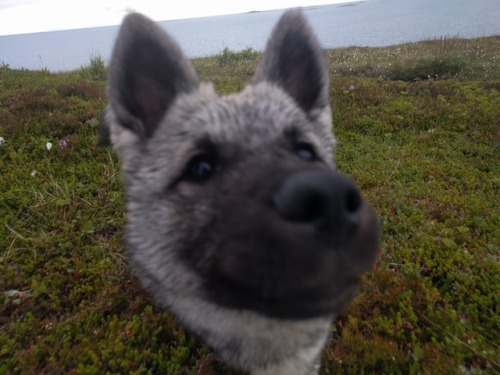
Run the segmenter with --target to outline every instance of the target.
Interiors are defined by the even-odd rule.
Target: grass
[[[383,226],[383,251],[376,269],[365,277],[359,296],[335,323],[323,359],[322,374],[392,373],[397,374],[491,374],[499,372],[500,215],[498,202],[500,182],[500,37],[472,39],[448,38],[382,48],[347,48],[328,51],[335,130],[339,145],[335,153],[340,169],[351,174],[378,212]],[[0,374],[93,374],[116,373],[139,374],[236,374],[224,366],[194,335],[184,331],[168,313],[157,310],[129,270],[122,246],[124,198],[117,159],[110,149],[96,147],[96,126],[104,103],[105,70],[97,60],[75,72],[53,74],[46,71],[14,70],[3,64],[0,71],[0,168]],[[251,78],[258,60],[256,52],[249,50],[240,55],[227,50],[217,56],[193,61],[202,79],[214,81],[220,94],[238,91]]]

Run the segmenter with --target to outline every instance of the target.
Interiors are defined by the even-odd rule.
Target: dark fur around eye
[[[198,154],[191,158],[191,159],[188,163],[185,170],[184,177],[187,180],[191,182],[203,182],[209,179],[215,173],[217,166],[216,159],[214,156],[207,154]]]
[[[304,142],[300,142],[295,146],[295,150],[300,159],[304,160],[305,161],[316,161],[318,158],[316,152],[314,148],[311,144]]]

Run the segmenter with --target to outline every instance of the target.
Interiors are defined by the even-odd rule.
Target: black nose
[[[329,234],[336,244],[343,244],[357,228],[360,219],[359,214],[362,203],[362,199],[358,190],[351,180],[338,172],[328,171],[307,171],[293,174],[282,183],[274,197],[274,204],[280,215],[287,221],[313,226],[317,230]]]

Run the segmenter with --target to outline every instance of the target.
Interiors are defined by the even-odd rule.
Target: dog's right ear
[[[317,117],[318,113],[329,111],[329,100],[328,96],[329,86],[328,72],[322,50],[318,41],[302,11],[298,9],[293,9],[285,12],[274,29],[266,47],[261,63],[258,67],[253,82],[257,83],[263,81],[271,82],[279,86],[292,97],[301,108],[312,117]],[[328,124],[328,131],[330,131],[331,124]]]
[[[198,87],[198,81],[191,65],[175,42],[158,26],[151,20],[137,13],[133,13],[126,17],[121,27],[114,49],[109,69],[107,93],[108,97],[108,106],[107,110],[114,123],[131,131],[141,140],[145,140],[153,136],[163,117],[178,95],[191,92]],[[111,129],[111,141],[113,142],[113,129]]]

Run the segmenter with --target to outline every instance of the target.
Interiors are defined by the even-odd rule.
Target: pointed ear
[[[109,108],[120,125],[132,131],[142,140],[152,136],[169,107],[179,94],[191,92],[198,87],[197,79],[191,64],[184,56],[177,44],[158,26],[151,20],[139,14],[135,13],[127,16],[122,25],[114,49],[109,69],[108,88],[108,94]]]
[[[329,82],[328,75],[322,50],[302,11],[294,8],[283,15],[274,29],[264,53],[263,59],[258,68],[254,79],[254,83],[265,81],[271,82],[279,86],[291,96],[306,113],[310,113],[316,109],[321,109],[329,105],[328,94]]]

